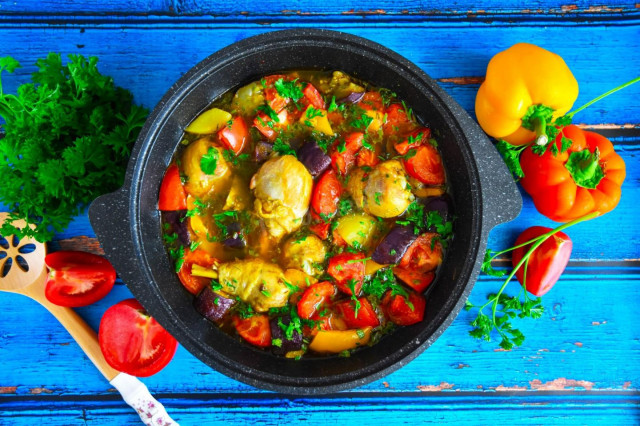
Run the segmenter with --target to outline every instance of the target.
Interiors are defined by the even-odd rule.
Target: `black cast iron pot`
[[[208,365],[233,378],[257,387],[292,394],[321,394],[359,386],[384,376],[408,363],[435,341],[451,323],[463,306],[478,275],[489,231],[496,225],[514,218],[521,210],[521,198],[511,177],[495,149],[475,122],[429,77],[415,65],[387,48],[359,37],[331,31],[303,29],[273,32],[243,40],[219,51],[198,64],[172,86],[151,114],[140,134],[130,159],[123,189],[98,198],[91,206],[89,212],[91,223],[109,259],[137,299],[183,346]],[[264,76],[291,69],[342,70],[379,86],[391,89],[412,108],[418,118],[431,127],[438,139],[456,208],[455,235],[440,271],[428,297],[424,322],[412,326],[401,328],[372,347],[362,348],[349,358],[333,357],[292,360],[278,357],[241,343],[223,332],[196,312],[192,305],[194,297],[181,286],[163,246],[157,201],[161,180],[186,125],[221,94]]]

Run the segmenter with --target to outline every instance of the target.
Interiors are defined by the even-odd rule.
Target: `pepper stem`
[[[546,145],[548,142],[548,137],[546,133],[547,121],[546,117],[541,116],[537,116],[532,119],[532,123],[534,124],[534,130],[537,136],[535,143],[537,145]]]
[[[637,77],[625,83],[610,90],[588,102],[577,109],[565,115],[571,118],[577,113],[593,104],[602,99],[610,95],[631,85],[639,81],[640,81],[640,77]]]

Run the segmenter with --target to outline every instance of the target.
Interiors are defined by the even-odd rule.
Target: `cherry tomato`
[[[524,264],[516,272],[516,276],[520,283],[526,286],[527,291],[536,296],[541,296],[547,293],[554,285],[567,266],[572,250],[572,241],[564,232],[558,232],[545,240],[530,256],[526,269],[526,282],[524,278]],[[551,228],[537,226],[533,226],[522,232],[515,241],[515,247],[551,231]],[[532,246],[528,245],[514,250],[512,256],[512,263],[515,267]]]
[[[445,176],[441,158],[436,149],[431,145],[427,143],[417,147],[415,155],[407,159],[403,160],[407,173],[421,182],[427,185],[443,185],[445,182]]]
[[[303,94],[305,98],[311,105],[317,109],[325,110],[325,104],[324,100],[319,92],[312,84],[308,83],[303,90]]]
[[[197,249],[193,251],[186,247],[183,258],[183,262],[178,272],[178,277],[185,288],[191,293],[195,295],[199,294],[201,290],[211,282],[211,278],[204,277],[200,277],[192,275],[192,268],[194,264],[204,267],[210,267],[217,261],[212,257],[203,249]]]
[[[381,324],[369,300],[365,297],[357,298],[359,306],[352,300],[341,302],[335,305],[335,309],[340,312],[347,326],[352,329],[363,328],[369,326],[374,328]],[[358,308],[356,313],[356,307]]]
[[[237,155],[243,150],[245,143],[249,136],[249,132],[246,124],[242,117],[238,116],[232,119],[232,121],[230,126],[225,125],[218,133],[219,141],[228,149],[230,149]]]
[[[335,288],[333,284],[327,281],[319,282],[312,285],[305,290],[297,305],[298,309],[298,315],[304,319],[311,319],[315,314],[323,303],[326,303],[335,293]]]
[[[178,343],[155,319],[149,316],[137,300],[133,299],[126,299],[107,309],[102,318],[99,329],[99,345],[107,363],[117,370],[134,376],[145,377],[153,375],[165,367],[172,359],[176,351]]]
[[[340,198],[342,191],[342,185],[338,179],[334,170],[330,169],[323,173],[314,187],[311,200],[312,215],[316,220],[328,218],[332,217],[337,211]]]
[[[380,145],[376,144],[373,150],[364,147],[358,151],[357,157],[357,161],[356,163],[359,168],[364,166],[369,167],[373,167],[377,165],[380,161],[379,154]]]
[[[426,302],[423,296],[417,293],[410,291],[408,297],[399,294],[393,295],[390,290],[383,299],[382,304],[383,309],[391,321],[398,325],[410,325],[418,323],[423,320],[426,304]]]
[[[48,300],[56,305],[68,307],[77,307],[86,306],[100,300],[110,292],[113,287],[116,277],[116,271],[107,259],[100,256],[89,253],[77,251],[58,251],[45,256],[45,263],[50,269],[45,289],[45,295]]]
[[[186,193],[182,184],[178,168],[174,163],[168,168],[161,184],[158,205],[158,209],[162,211],[166,211],[187,210]]]
[[[253,345],[261,347],[267,347],[271,345],[271,332],[268,315],[255,315],[245,319],[235,316],[233,318],[233,323],[236,330],[241,337]]]
[[[331,257],[328,264],[327,273],[335,279],[339,290],[346,294],[351,295],[355,293],[356,297],[360,292],[363,284],[365,272],[364,254],[360,253],[343,253]]]

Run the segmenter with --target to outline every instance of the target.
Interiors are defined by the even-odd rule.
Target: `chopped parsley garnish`
[[[209,147],[207,153],[202,156],[200,160],[200,167],[203,173],[208,175],[212,175],[215,173],[217,166],[217,162],[219,157],[219,153],[217,149],[213,147]]]
[[[351,121],[349,124],[353,127],[362,130],[366,130],[372,122],[373,120],[374,119],[365,113],[367,112],[363,112],[360,118],[361,119],[356,119]]]
[[[282,339],[277,338],[272,340],[271,342],[272,346],[279,347],[279,348],[282,347]]]
[[[274,86],[279,95],[285,98],[291,98],[294,102],[298,100],[304,96],[301,88],[296,79],[292,81],[286,81],[281,78],[275,82]]]
[[[241,161],[247,161],[249,158],[249,154],[245,153],[244,154],[236,155],[234,151],[229,149],[225,149],[224,151],[223,149],[223,156],[226,161],[232,163],[232,164],[237,166]]]
[[[258,107],[257,110],[264,112],[270,119],[277,123],[281,122],[280,121],[278,116],[276,112],[269,105],[265,104]]]
[[[377,205],[381,205],[381,199],[382,193],[380,192],[375,192],[374,197],[375,202]]]
[[[290,145],[285,142],[280,138],[277,138],[274,143],[273,147],[273,151],[274,151],[281,155],[291,155],[296,156],[296,152]]]
[[[310,119],[312,119],[316,117],[321,117],[323,116],[323,112],[321,110],[317,109],[312,106],[309,106],[306,111],[306,117]]]

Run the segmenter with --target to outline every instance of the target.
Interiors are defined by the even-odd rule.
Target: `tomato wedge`
[[[527,291],[536,296],[541,296],[545,294],[552,288],[566,268],[572,251],[572,242],[568,235],[562,232],[558,232],[545,240],[530,256],[526,270],[526,282],[524,278],[524,265],[516,271],[516,276],[519,282],[526,286]],[[533,226],[522,232],[515,241],[515,247],[551,231],[551,228],[537,226]],[[514,268],[530,248],[531,244],[514,250],[512,256],[512,263]]]
[[[392,295],[392,292],[388,292],[386,296],[383,298],[382,305],[383,309],[391,321],[398,325],[410,325],[418,323],[423,320],[426,304],[426,302],[423,296],[414,292],[409,292],[408,298],[400,294]]]
[[[395,149],[398,153],[402,155],[406,155],[410,149],[416,149],[425,143],[427,143],[430,136],[430,128],[424,128],[414,132],[410,135],[401,143],[395,145]]]
[[[268,315],[255,315],[244,319],[238,316],[234,316],[232,321],[236,330],[241,337],[253,345],[260,347],[267,347],[271,345],[271,332]]]
[[[303,94],[305,98],[311,105],[317,109],[322,109],[322,110],[326,109],[325,105],[325,101],[320,93],[312,84],[308,83],[303,90]]]
[[[237,155],[243,150],[245,143],[249,136],[249,131],[245,122],[241,116],[236,116],[232,121],[230,126],[226,125],[218,132],[218,137],[222,144],[228,149],[230,149]]]
[[[305,290],[297,305],[299,318],[307,319],[311,319],[322,304],[327,302],[335,293],[335,288],[333,284],[327,281],[319,282],[312,285]]]
[[[178,272],[178,277],[185,288],[191,293],[195,295],[199,294],[201,290],[211,282],[211,278],[204,277],[200,277],[192,275],[192,268],[194,264],[204,267],[210,267],[217,261],[212,257],[203,249],[197,249],[193,251],[186,247],[183,262]]]
[[[309,225],[309,230],[318,236],[320,239],[325,240],[329,237],[328,236],[331,224],[328,222],[319,222],[321,223],[317,223]]]
[[[174,163],[168,168],[161,184],[158,205],[158,209],[162,211],[166,211],[187,210],[186,193],[181,181],[178,167]]]
[[[416,154],[409,158],[403,160],[407,173],[421,182],[427,185],[443,185],[445,182],[445,175],[440,155],[434,147],[427,143],[416,148]]]
[[[97,302],[109,293],[113,287],[116,277],[116,271],[107,259],[100,256],[89,253],[77,251],[58,251],[45,256],[45,263],[49,269],[49,273],[45,288],[45,295],[48,300],[56,305],[68,307],[81,307]]]
[[[415,124],[408,118],[404,106],[400,104],[392,104],[387,107],[385,112],[387,119],[383,126],[383,133],[386,135],[396,134],[403,135],[415,128]]]
[[[334,150],[331,156],[332,164],[335,170],[344,175],[346,175],[354,164],[356,159],[356,153],[362,148],[362,144],[364,137],[364,133],[360,132],[353,132],[346,135],[344,141],[344,145],[340,142],[334,146]]]
[[[117,370],[139,377],[148,377],[162,370],[172,359],[176,351],[178,343],[155,319],[149,316],[137,300],[133,299],[126,299],[111,307],[105,312],[101,320],[98,337],[101,350],[108,364]]]
[[[438,242],[433,243],[433,239],[438,237],[438,233],[424,233],[417,238],[409,247],[398,264],[398,267],[418,272],[428,272],[434,270],[442,261],[442,245]]]
[[[334,216],[337,211],[340,198],[342,194],[342,185],[338,179],[334,170],[330,169],[323,173],[314,187],[311,199],[312,217],[317,220],[325,220]]]
[[[369,300],[365,297],[357,298],[358,304],[352,300],[345,301],[335,305],[335,309],[341,314],[346,324],[350,329],[354,329],[366,327],[376,327],[381,324]],[[356,313],[356,307],[358,308]]]
[[[361,253],[343,253],[331,257],[328,264],[327,273],[335,279],[339,290],[346,294],[351,295],[355,293],[356,297],[360,292],[364,281],[365,267],[364,255]]]

